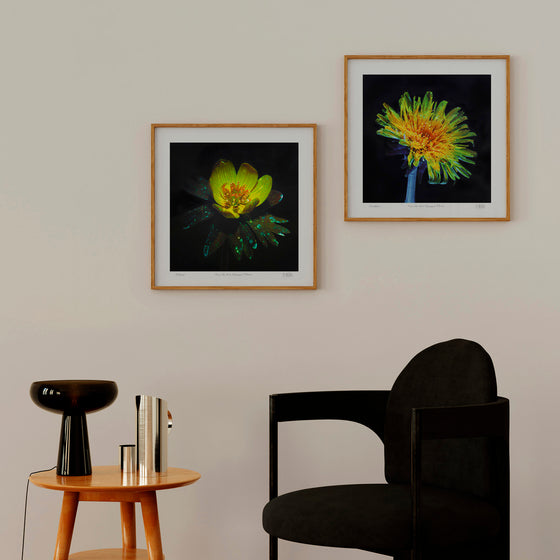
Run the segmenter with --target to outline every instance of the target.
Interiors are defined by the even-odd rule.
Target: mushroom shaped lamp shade
[[[90,475],[92,471],[86,418],[86,414],[103,409],[112,403],[116,398],[118,391],[116,383],[112,381],[92,380],[53,380],[33,382],[30,388],[30,395],[34,403],[43,409],[62,414],[62,420],[57,465],[57,474],[63,476],[83,476]]]

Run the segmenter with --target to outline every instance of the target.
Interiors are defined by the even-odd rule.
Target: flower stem
[[[418,166],[415,166],[409,173],[407,183],[407,188],[405,200],[405,203],[415,203],[415,192]]]

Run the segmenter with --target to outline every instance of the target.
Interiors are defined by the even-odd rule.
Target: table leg
[[[164,560],[161,538],[157,505],[156,491],[150,491],[142,494],[140,498],[148,552],[149,560]]]
[[[55,549],[54,560],[68,560],[74,526],[79,500],[79,492],[73,492],[65,491],[63,497],[62,506]]]
[[[135,502],[121,502],[120,505],[123,548],[125,549],[136,549],[136,534],[135,511]]]

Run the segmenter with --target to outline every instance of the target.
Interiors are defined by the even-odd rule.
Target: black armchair
[[[400,374],[390,391],[343,391],[279,394],[270,396],[270,500],[263,510],[263,525],[270,538],[270,560],[278,560],[277,539],[316,545],[359,549],[390,556],[397,560],[509,560],[509,400],[497,396],[495,375],[491,358],[479,344],[466,340],[456,339],[430,346],[414,357]],[[278,422],[311,419],[337,419],[357,422],[371,428],[384,443],[386,484],[354,484],[304,489],[278,496]]]

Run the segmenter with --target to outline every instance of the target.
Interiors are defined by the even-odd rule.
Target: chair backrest
[[[411,360],[396,380],[390,392],[386,413],[385,428],[385,476],[389,483],[410,483],[411,461],[410,441],[411,433],[411,408],[438,406],[451,406],[488,403],[496,400],[497,394],[495,374],[492,360],[486,351],[477,343],[461,339],[455,339],[434,345],[422,351]],[[492,461],[490,443],[486,438],[431,440],[423,444],[422,477],[423,483],[467,492],[484,497],[492,496]]]

